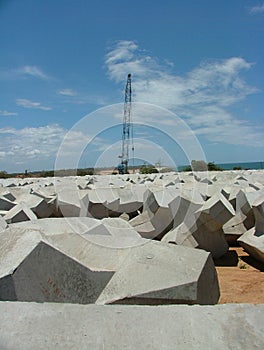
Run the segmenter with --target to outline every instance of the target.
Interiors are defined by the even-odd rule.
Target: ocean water
[[[252,162],[236,163],[218,164],[217,165],[223,169],[226,170],[231,170],[235,167],[241,167],[241,168],[246,170],[247,169],[253,169],[257,170],[260,169],[264,169],[264,161],[260,162]]]
[[[218,166],[224,170],[233,170],[234,167],[241,167],[242,170],[246,170],[249,169],[253,170],[253,169],[257,170],[260,169],[264,169],[264,161],[260,161],[258,162],[254,162],[230,163],[226,163],[222,164],[214,163]],[[182,171],[186,166],[178,166],[178,171]]]

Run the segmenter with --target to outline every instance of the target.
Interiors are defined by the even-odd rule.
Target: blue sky
[[[135,157],[154,163],[177,165],[185,164],[198,157],[218,163],[257,161],[263,161],[264,51],[264,1],[219,0],[183,1],[177,0],[149,1],[145,0],[129,2],[100,0],[96,1],[74,0],[0,0],[0,170],[15,171],[52,169],[56,166],[63,167],[72,166],[72,158],[78,166],[117,165],[120,152],[121,126],[125,83],[128,72],[132,74],[133,101],[138,104],[132,107],[132,115],[134,123]]]

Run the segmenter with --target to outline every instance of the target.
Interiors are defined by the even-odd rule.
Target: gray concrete
[[[0,235],[1,242],[0,249],[0,300],[51,302],[92,303],[96,300],[113,274],[113,272],[104,270],[94,269],[90,266],[80,264],[75,256],[65,254],[53,245],[43,239],[40,233],[35,231],[21,232],[16,232],[13,230],[4,234]]]
[[[7,224],[5,220],[4,220],[2,216],[0,216],[0,232],[6,229],[7,228]]]
[[[36,301],[41,302],[48,301],[82,303],[94,303],[103,289],[128,253],[131,247],[145,242],[129,224],[121,219],[106,219],[102,221],[90,218],[51,218],[35,220],[30,222],[22,222],[10,225],[7,229],[1,232],[0,239],[0,300]]]
[[[257,200],[256,199],[252,208],[255,220],[255,226],[243,234],[238,240],[239,244],[252,256],[259,261],[264,262],[264,197],[262,194]]]
[[[239,212],[235,214],[235,216],[228,221],[223,225],[223,229],[225,236],[226,239],[229,245],[233,245],[237,243],[237,239],[243,234],[247,231],[247,230],[243,223],[245,221],[246,217],[242,212]]]
[[[0,348],[11,350],[51,350],[56,349],[121,350],[125,349],[130,350],[173,350],[177,349],[184,350],[221,350],[264,349],[264,305],[236,304],[231,304],[212,306],[193,306],[181,305],[159,306],[131,306],[119,305],[109,306],[62,304],[43,304],[12,302],[0,302]]]
[[[15,203],[7,197],[3,195],[1,196],[0,197],[0,210],[8,211],[9,210],[15,206],[17,204]]]
[[[129,304],[177,304],[181,303],[194,304],[216,304],[219,298],[219,290],[218,281],[215,268],[210,254],[201,250],[197,250],[180,246],[160,243],[161,242],[150,241],[149,243],[133,248],[129,253],[96,302],[98,304],[120,303]]]
[[[255,227],[254,227],[247,231],[237,240],[240,245],[253,257],[258,260],[264,263],[264,233],[257,233],[255,229]]]
[[[18,204],[8,211],[4,217],[5,221],[8,223],[14,223],[24,221],[33,220],[37,219],[37,217],[32,210],[28,207],[26,203],[20,202],[22,203]]]

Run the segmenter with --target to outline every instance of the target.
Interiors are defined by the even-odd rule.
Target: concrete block
[[[173,226],[174,228],[184,223],[188,226],[192,227],[196,221],[196,217],[195,214],[198,209],[202,207],[203,201],[197,202],[191,199],[185,195],[181,194],[176,197],[169,203],[169,207],[173,218]]]
[[[124,350],[144,350],[148,349],[155,350],[170,350],[179,349],[184,350],[195,349],[199,350],[210,349],[218,350],[229,349],[264,349],[264,305],[242,304],[228,304],[211,306],[187,305],[149,306],[113,305],[109,306],[48,303],[42,303],[0,302],[0,348],[5,349],[25,349],[29,350],[42,349],[51,350],[55,349]]]
[[[254,203],[253,207],[252,207],[255,219],[255,226],[243,234],[238,240],[239,244],[252,256],[259,261],[264,262],[264,199],[262,194]]]
[[[3,253],[1,260],[2,265],[0,277],[0,300],[20,300],[18,301],[56,302],[91,303],[95,301],[110,278],[112,274],[108,272],[103,272],[97,273],[80,264],[70,257],[64,254],[53,246],[42,240],[35,242],[33,249],[22,256],[21,251],[24,247],[25,241],[21,242],[17,239],[15,248]],[[14,261],[16,258],[15,253],[18,253],[19,248],[22,260],[19,265],[10,264],[12,253]],[[7,268],[8,264],[12,269],[12,274]],[[22,239],[28,238],[24,232]]]
[[[26,204],[22,202],[23,203],[18,204],[8,211],[6,215],[4,217],[5,220],[8,224],[13,223],[24,221],[33,220],[37,219],[37,217],[34,213]]]
[[[164,236],[161,241],[165,243],[170,243],[184,246],[192,248],[198,248],[199,246],[198,242],[197,242],[193,236],[192,231],[196,231],[195,230],[194,228],[198,228],[194,225],[190,231],[190,227],[183,222],[178,227],[174,228],[164,235]]]
[[[149,213],[151,223],[155,229],[155,238],[161,239],[165,233],[171,229],[173,225],[173,213],[172,213],[169,205],[173,201],[175,197],[179,195],[179,190],[177,189],[171,190],[173,189],[164,188],[163,190],[153,191],[148,190],[145,194],[144,201],[143,210]]]
[[[257,233],[255,227],[254,227],[244,233],[237,241],[245,250],[247,252],[253,257],[258,260],[264,263],[264,233]]]
[[[140,214],[134,218],[129,221],[130,225],[144,238],[148,239],[152,239],[156,237],[157,233],[155,228],[151,221],[151,220],[154,216],[155,215],[148,211],[144,211],[144,212]]]
[[[121,219],[107,219],[103,224],[97,220],[89,218],[53,218],[35,220],[26,225],[25,222],[12,225],[1,233],[0,238],[0,300],[13,300],[42,302],[47,301],[79,303],[93,303],[99,296],[103,289],[128,253],[132,246],[146,243],[131,227],[128,223]]]
[[[0,196],[0,210],[8,211],[14,207],[17,203],[15,203],[9,199],[4,196]]]
[[[154,241],[149,241],[148,243],[131,249],[131,250],[96,302],[98,304],[122,303],[127,304],[170,304],[174,303],[195,304],[213,304],[217,303],[219,296],[219,289],[217,277],[214,265],[210,254],[204,251],[173,245],[169,245]]]
[[[252,207],[254,200],[257,199],[258,195],[259,195],[257,191],[251,192],[246,192],[245,190],[241,190],[237,193],[236,198],[236,212],[241,212],[248,217],[246,219],[244,222],[245,227],[248,229],[254,227],[255,223],[255,219]]]
[[[223,195],[219,193],[217,193],[207,201],[205,203],[201,208],[197,210],[196,214],[199,221],[211,229],[211,226],[214,230],[221,229],[223,225],[235,215],[235,211],[231,205]]]
[[[243,234],[247,231],[247,230],[243,223],[247,217],[241,212],[234,214],[236,215],[223,225],[223,229],[225,236],[226,239],[229,245],[233,245],[237,243],[237,239]]]

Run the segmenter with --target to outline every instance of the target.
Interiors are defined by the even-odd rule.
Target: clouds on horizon
[[[249,86],[242,77],[242,72],[251,68],[253,64],[240,57],[206,61],[182,76],[176,75],[172,70],[172,65],[161,64],[158,60],[139,48],[135,41],[119,41],[109,51],[105,58],[105,62],[110,80],[123,83],[128,73],[132,73],[133,85],[133,101],[152,103],[169,109],[185,119],[196,135],[202,135],[211,141],[237,145],[241,144],[251,146],[264,146],[263,129],[259,126],[251,125],[248,121],[239,119],[231,113],[232,106],[258,91],[255,87]]]
[[[66,134],[67,134],[67,156],[72,157],[76,156],[76,150],[80,143],[87,142],[88,137],[85,133],[76,131],[69,131],[57,124],[53,124],[49,125],[36,127],[27,127],[20,129],[12,127],[0,128],[0,136],[2,141],[0,147],[0,166],[4,167],[8,158],[9,167],[17,168],[17,166],[22,165],[26,167],[35,168],[34,162],[42,163],[43,169],[47,167],[47,163],[51,167],[53,167],[57,154],[59,148]]]

